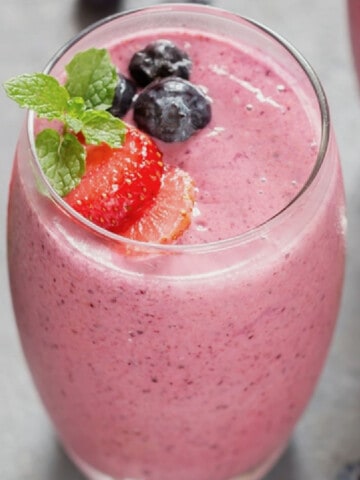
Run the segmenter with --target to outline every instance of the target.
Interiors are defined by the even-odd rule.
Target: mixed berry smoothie
[[[192,81],[206,90],[212,101],[212,120],[208,126],[183,143],[168,144],[157,142],[167,161],[191,173],[197,188],[196,204],[191,225],[175,246],[154,248],[148,253],[126,255],[117,240],[81,225],[55,202],[39,192],[29,160],[30,151],[26,134],[19,141],[10,190],[9,215],[9,268],[14,307],[24,351],[41,398],[67,451],[89,478],[149,480],[224,480],[247,473],[257,480],[283,448],[311,396],[328,351],[339,306],[343,274],[344,246],[344,205],[342,181],[335,142],[331,132],[324,161],[314,178],[310,177],[318,160],[321,138],[319,106],[304,73],[286,66],[296,62],[287,51],[285,64],[246,40],[227,39],[220,30],[211,32],[192,26],[170,28],[152,25],[133,35],[123,35],[120,25],[105,42],[118,69],[125,72],[131,55],[155,38],[168,38],[187,51],[193,62]],[[192,17],[202,7],[187,6]],[[289,206],[310,178],[307,189]]]

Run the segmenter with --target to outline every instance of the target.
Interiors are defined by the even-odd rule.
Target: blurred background
[[[284,456],[266,480],[334,480],[343,464],[360,459],[360,291],[360,256],[358,250],[360,235],[360,119],[360,97],[352,58],[346,6],[346,1],[336,0],[212,0],[212,5],[230,10],[265,23],[293,43],[310,62],[319,75],[327,94],[342,160],[348,207],[348,259],[344,293],[338,326],[326,368],[311,404],[299,425]],[[32,384],[21,352],[15,327],[10,299],[6,266],[6,216],[7,194],[13,155],[24,113],[5,97],[4,92],[0,88],[0,145],[1,151],[0,176],[0,304],[2,312],[0,326],[0,480],[84,480],[61,452]],[[110,0],[13,0],[0,2],[0,83],[17,74],[41,70],[55,51],[65,42],[88,24],[106,15],[120,10],[147,6],[157,2],[142,0],[122,1]]]

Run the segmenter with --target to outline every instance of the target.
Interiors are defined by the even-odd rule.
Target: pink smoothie
[[[209,251],[199,246],[186,253],[124,256],[113,241],[94,235],[65,214],[46,196],[37,193],[28,162],[28,145],[25,139],[19,143],[11,186],[9,210],[9,267],[14,306],[24,350],[40,395],[68,452],[85,472],[88,466],[117,480],[223,480],[257,468],[284,447],[315,386],[329,346],[338,309],[343,275],[344,237],[343,189],[336,148],[332,134],[325,163],[304,195],[269,225],[228,246]],[[213,116],[210,125],[183,144],[159,144],[167,162],[179,165],[192,174],[198,188],[197,202],[191,227],[181,239],[182,244],[204,244],[238,235],[264,222],[286,206],[300,190],[313,170],[319,147],[318,108],[306,97],[308,89],[278,64],[254,49],[199,32],[161,30],[114,42],[109,46],[113,59],[123,72],[132,54],[154,38],[171,38],[188,52],[193,61],[192,81],[204,87],[212,100]]]
[[[155,34],[155,38],[169,38],[183,50],[187,52],[193,63],[191,81],[203,88],[212,100],[212,123],[188,141],[175,144],[167,144],[157,141],[164,154],[164,162],[177,164],[192,174],[198,189],[197,202],[192,227],[182,239],[181,243],[199,243],[215,241],[238,235],[262,223],[286,206],[303,185],[310,174],[316,159],[318,147],[316,143],[317,132],[311,127],[308,115],[299,101],[297,94],[287,85],[291,80],[285,71],[280,72],[278,66],[254,57],[234,45],[221,41],[217,38],[186,32],[165,31]],[[129,60],[134,53],[153,40],[154,36],[148,35],[110,46],[111,55],[119,70],[127,74]],[[131,112],[126,119],[131,122]]]

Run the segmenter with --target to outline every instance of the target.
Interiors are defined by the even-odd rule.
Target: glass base
[[[260,465],[248,472],[243,474],[238,475],[228,480],[259,480],[263,479],[266,474],[270,471],[284,451],[287,445],[287,444],[277,450]],[[117,478],[111,477],[98,471],[92,467],[72,453],[67,452],[69,456],[77,467],[85,476],[89,480],[145,480],[143,479],[125,477],[127,478]]]

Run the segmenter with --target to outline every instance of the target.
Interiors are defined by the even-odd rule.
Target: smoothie
[[[167,161],[189,172],[196,182],[197,196],[191,225],[175,246],[152,248],[148,254],[124,255],[118,247],[124,240],[88,230],[48,197],[38,192],[29,161],[29,145],[25,132],[19,142],[10,190],[8,233],[10,277],[14,306],[23,348],[41,398],[68,453],[90,479],[143,480],[225,480],[240,475],[259,480],[285,446],[295,424],[310,399],[326,356],[338,311],[343,275],[344,243],[344,207],[342,181],[335,142],[331,132],[324,162],[304,192],[289,206],[311,176],[318,158],[322,134],[319,107],[304,72],[286,65],[296,62],[286,50],[284,63],[261,50],[246,28],[243,41],[233,39],[225,27],[199,29],[197,17],[202,7],[188,6],[177,13],[178,25],[171,29],[154,20],[135,35],[125,35],[118,18],[107,23],[104,43],[119,69],[125,72],[131,55],[155,38],[169,38],[187,51],[193,62],[192,81],[206,89],[212,101],[212,123],[185,142],[172,144],[157,142]],[[175,15],[159,8],[162,18]],[[220,21],[217,12],[210,23]],[[61,75],[61,68],[55,65],[54,72]],[[288,207],[270,222],[266,221]]]
[[[257,52],[248,53],[247,49],[214,36],[206,36],[196,32],[160,30],[150,34],[124,40],[109,47],[114,62],[122,72],[127,72],[129,61],[133,54],[155,39],[166,38],[171,40],[189,55],[193,64],[191,78],[192,82],[203,87],[212,100],[212,121],[206,128],[187,141],[169,144],[157,141],[164,156],[164,161],[179,166],[190,173],[198,190],[196,210],[192,225],[180,241],[187,244],[213,242],[241,234],[261,224],[285,207],[295,196],[306,182],[316,161],[318,146],[316,140],[318,133],[312,125],[311,112],[304,110],[297,92],[291,84],[292,80],[287,72]],[[132,123],[131,111],[125,119]]]

